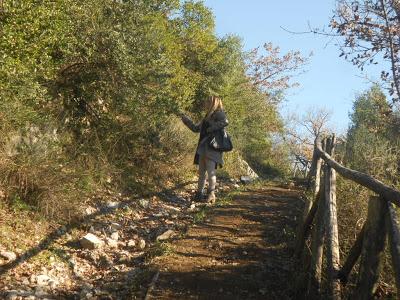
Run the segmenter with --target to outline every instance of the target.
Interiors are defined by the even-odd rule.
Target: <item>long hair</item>
[[[207,111],[207,113],[205,119],[207,119],[208,120],[215,111],[224,109],[223,108],[222,99],[216,96],[210,96],[207,100],[209,105]]]

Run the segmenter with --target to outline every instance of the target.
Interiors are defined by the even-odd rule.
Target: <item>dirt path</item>
[[[242,192],[232,197],[231,201],[227,204],[210,208],[202,221],[191,227],[185,235],[170,242],[171,250],[169,254],[155,259],[154,264],[159,271],[159,277],[147,295],[147,299],[286,299],[292,298],[293,288],[292,272],[294,267],[291,257],[291,249],[293,242],[296,219],[299,215],[302,204],[298,197],[298,192],[276,187],[263,187]],[[203,216],[199,211],[199,218]]]

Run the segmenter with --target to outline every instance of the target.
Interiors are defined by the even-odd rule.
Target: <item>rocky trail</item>
[[[24,228],[20,228],[5,216],[0,216],[0,230],[14,229],[16,235],[10,236],[7,244],[0,244],[0,299],[206,299],[289,299],[293,297],[292,273],[294,269],[291,253],[297,219],[301,214],[302,202],[300,198],[301,190],[269,183],[240,186],[235,182],[226,182],[219,185],[219,202],[212,206],[191,202],[195,185],[191,183],[143,198],[134,198],[109,192],[85,204],[85,217],[79,222],[59,227],[29,224]],[[24,234],[32,237],[22,239],[17,230],[24,230]]]
[[[154,284],[147,298],[152,299],[290,299],[293,295],[292,272],[294,268],[291,256],[291,248],[294,237],[294,231],[296,224],[296,218],[299,214],[300,202],[296,193],[277,187],[265,187],[254,189],[249,189],[233,196],[227,204],[211,209],[205,216],[203,220],[190,228],[186,235],[173,241],[170,255],[157,258],[155,264],[159,270],[158,279]]]

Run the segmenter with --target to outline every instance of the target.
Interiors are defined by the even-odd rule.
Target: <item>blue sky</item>
[[[300,35],[294,35],[282,30],[281,26],[292,31],[307,31],[309,22],[313,27],[327,28],[335,4],[335,0],[319,0],[295,1],[283,0],[279,1],[257,0],[205,0],[205,5],[212,9],[216,18],[216,27],[218,35],[235,34],[242,38],[245,49],[248,50],[262,45],[266,42],[271,42],[275,45],[281,47],[282,51],[299,50],[305,54],[314,53],[310,63],[306,68],[307,72],[296,79],[301,86],[291,91],[281,109],[284,114],[288,111],[295,112],[305,111],[310,107],[323,107],[332,111],[332,122],[335,129],[342,132],[347,129],[349,121],[348,113],[351,109],[355,95],[370,87],[371,83],[362,77],[361,71],[350,63],[339,57],[340,52],[336,42],[324,37],[310,34]],[[368,77],[376,80],[379,76],[379,71],[376,67],[375,70],[370,70]]]

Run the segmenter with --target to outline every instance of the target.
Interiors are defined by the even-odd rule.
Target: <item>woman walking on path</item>
[[[228,125],[228,121],[224,112],[222,102],[219,97],[211,96],[206,100],[206,109],[207,113],[204,119],[200,123],[196,124],[188,117],[182,114],[181,117],[183,122],[188,128],[194,132],[199,132],[200,134],[198,145],[196,151],[194,162],[195,164],[199,165],[199,169],[198,190],[195,197],[196,200],[202,200],[203,198],[206,179],[206,171],[208,175],[208,186],[207,201],[211,203],[215,202],[216,171],[217,167],[223,165],[223,158],[222,152],[217,151],[210,147],[210,138],[214,132],[222,129]]]

